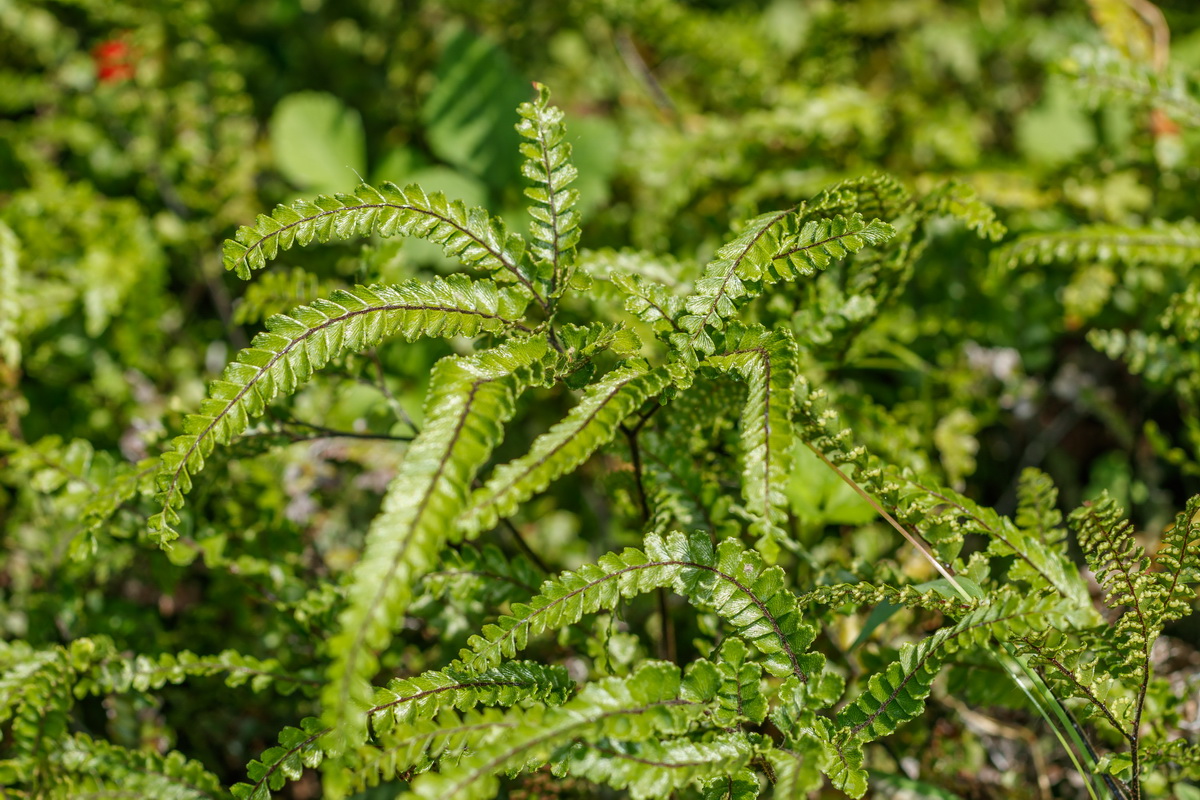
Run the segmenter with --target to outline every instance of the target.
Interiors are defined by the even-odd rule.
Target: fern
[[[671,334],[670,342],[686,359],[695,359],[695,352],[710,356],[716,349],[709,330],[723,330],[726,320],[734,315],[739,300],[756,296],[767,285],[801,276],[812,275],[837,260],[871,245],[882,244],[894,234],[894,228],[878,219],[867,224],[859,214],[809,220],[797,229],[796,220],[802,209],[765,214],[749,221],[740,236],[720,248],[685,301],[683,312],[675,321],[680,332]]]
[[[540,268],[539,278],[547,278],[541,271],[549,271],[550,293],[556,297],[566,290],[573,274],[576,258],[576,247],[580,237],[578,213],[574,209],[578,202],[578,190],[567,188],[577,177],[577,169],[570,163],[571,146],[566,140],[563,111],[549,104],[550,92],[544,85],[534,84],[539,96],[533,103],[522,103],[518,110],[521,120],[516,127],[519,134],[528,141],[519,146],[526,159],[521,172],[536,185],[525,189],[525,195],[534,202],[529,209],[532,219],[530,231],[534,243],[530,253]]]
[[[763,569],[758,553],[744,550],[734,540],[725,540],[714,550],[706,535],[673,533],[668,536],[650,535],[645,542],[645,551],[629,548],[620,554],[608,553],[596,563],[543,584],[541,593],[525,604],[514,604],[511,614],[484,628],[482,636],[473,636],[459,657],[464,669],[484,670],[524,649],[530,638],[546,630],[563,627],[581,619],[583,615],[614,606],[620,597],[630,597],[659,588],[670,588],[693,603],[713,610],[765,656],[763,667],[774,676],[794,675],[805,681],[824,665],[821,655],[806,652],[816,632],[800,619],[795,597],[784,588],[783,571],[777,566]]]
[[[382,511],[369,528],[363,558],[356,566],[348,591],[348,606],[339,617],[340,630],[329,643],[335,657],[323,695],[325,719],[344,743],[356,746],[366,740],[366,725],[354,710],[370,703],[369,678],[379,669],[376,654],[389,643],[396,621],[402,617],[411,599],[414,582],[434,568],[436,556],[451,533],[454,521],[465,505],[470,483],[502,435],[502,426],[515,410],[515,395],[527,386],[546,382],[546,340],[528,339],[471,357],[441,361],[435,370],[426,404],[426,426],[409,449],[398,475],[389,486]]]
[[[472,536],[495,525],[498,520],[509,516],[524,502],[562,475],[579,466],[594,452],[614,437],[621,422],[647,399],[662,391],[669,380],[665,370],[648,370],[645,365],[631,363],[611,373],[602,380],[589,386],[580,402],[567,417],[534,441],[526,455],[497,468],[485,485],[474,492],[456,527],[465,535]]]
[[[660,737],[684,734],[702,716],[706,703],[711,700],[712,678],[696,676],[713,669],[707,662],[697,662],[687,677],[682,678],[676,666],[660,663],[647,663],[628,679],[608,679],[585,686],[573,700],[556,709],[533,708],[514,717],[516,724],[503,738],[477,749],[452,766],[444,766],[442,773],[421,775],[413,783],[412,796],[427,798],[456,798],[460,800],[480,800],[494,796],[498,787],[497,773],[521,771],[547,762],[558,747],[579,737],[591,741],[610,736],[619,736],[623,741],[638,742]]]
[[[297,308],[290,314],[269,319],[266,332],[259,334],[249,348],[238,353],[219,380],[212,383],[198,414],[187,416],[184,435],[174,438],[171,450],[165,453],[156,479],[162,511],[150,519],[152,536],[164,546],[176,537],[184,495],[190,490],[193,478],[218,443],[226,443],[246,429],[251,418],[262,414],[274,397],[291,394],[327,363],[347,352],[361,352],[392,336],[402,336],[410,341],[425,336],[474,335],[482,331],[525,330],[519,321],[524,305],[519,297],[486,281],[473,282],[458,275],[428,283],[413,281],[393,287],[362,287],[333,294],[330,299]]]
[[[293,246],[377,234],[384,237],[396,235],[415,236],[441,245],[448,257],[458,259],[466,266],[502,275],[521,284],[530,297],[545,305],[534,283],[535,279],[524,259],[525,243],[519,235],[507,233],[504,225],[479,208],[468,209],[462,202],[449,201],[440,193],[427,193],[415,185],[402,189],[387,182],[378,189],[362,183],[354,194],[340,194],[299,201],[289,206],[280,205],[269,215],[259,215],[254,225],[239,228],[234,238],[225,242],[223,252],[224,267],[244,279]]]
[[[1149,64],[1123,57],[1112,48],[1082,47],[1072,48],[1071,54],[1058,65],[1063,72],[1075,78],[1085,90],[1094,104],[1113,100],[1149,105],[1162,110],[1172,121],[1193,127],[1200,125],[1200,103],[1188,78],[1177,70],[1170,69],[1162,73]]]
[[[628,742],[603,740],[589,744],[579,744],[572,747],[561,769],[566,773],[628,792],[636,800],[666,796],[689,785],[711,782],[719,778],[733,779],[755,754],[755,748],[747,734],[736,732],[715,735],[702,740],[682,739],[663,741]]]
[[[1058,261],[1110,264],[1115,263],[1172,266],[1184,266],[1194,263],[1200,255],[1200,230],[1193,222],[1183,222],[1172,225],[1160,224],[1136,229],[1107,226],[1088,226],[1073,231],[1026,235],[993,255],[993,267],[1000,269],[1010,269],[1017,266],[1047,263]]]
[[[968,613],[954,625],[943,629],[915,645],[903,645],[899,660],[869,678],[866,691],[838,714],[836,722],[822,722],[830,743],[825,745],[830,764],[827,773],[834,786],[854,797],[862,797],[867,791],[867,775],[862,766],[862,745],[892,732],[921,713],[933,682],[942,664],[957,651],[982,645],[993,635],[1008,637],[1021,635],[1042,626],[1052,625],[1057,605],[1039,596],[1023,597],[1003,594],[991,604]]]
[[[132,793],[136,796],[162,798],[166,800],[217,800],[226,796],[218,780],[198,762],[187,759],[179,753],[172,751],[165,755],[143,750],[129,750],[78,732],[65,741],[52,757],[55,768],[65,779],[51,796],[70,798],[88,797],[94,793],[101,796],[108,792]]]
[[[786,539],[781,526],[786,521],[788,505],[785,486],[791,471],[794,431],[792,423],[793,387],[796,373],[796,345],[789,331],[783,330],[769,333],[761,328],[734,326],[727,332],[725,351],[705,361],[720,369],[736,371],[750,387],[741,421],[743,468],[742,490],[749,510],[757,519],[755,529],[760,535]]]

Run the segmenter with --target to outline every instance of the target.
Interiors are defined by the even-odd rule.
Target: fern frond
[[[342,286],[326,287],[322,292],[322,281],[305,268],[294,267],[289,270],[269,272],[247,287],[245,292],[234,307],[233,322],[239,325],[256,324],[277,315],[331,293]]]
[[[1188,616],[1193,612],[1196,600],[1196,584],[1200,583],[1200,495],[1191,498],[1183,511],[1178,514],[1174,524],[1163,536],[1161,544],[1154,561],[1159,570],[1153,574],[1162,587],[1163,610],[1157,616],[1163,621],[1173,621]]]
[[[387,781],[411,779],[412,775],[425,771],[439,760],[455,761],[468,748],[475,749],[515,729],[517,725],[507,710],[488,709],[460,714],[446,708],[433,720],[422,720],[400,728],[380,737],[382,746],[369,749],[358,758],[346,778],[348,791],[359,792]]]
[[[1004,591],[990,604],[971,611],[953,626],[942,629],[916,644],[906,644],[901,647],[899,660],[869,678],[866,688],[856,700],[839,712],[835,724],[821,719],[828,741],[825,745],[830,760],[827,774],[834,786],[856,798],[866,793],[868,776],[862,767],[863,745],[894,732],[898,727],[923,713],[925,700],[942,665],[958,651],[982,645],[995,636],[1002,638],[1024,635],[1055,624],[1054,620],[1061,620],[1060,600],[1041,596],[1020,596]]]
[[[956,180],[949,180],[942,183],[921,199],[920,208],[922,214],[933,216],[948,215],[960,220],[981,238],[997,241],[1003,238],[1007,231],[1006,226],[998,219],[992,206],[982,200],[974,188],[964,182]]]
[[[312,694],[321,682],[307,672],[294,675],[288,674],[276,659],[263,660],[244,655],[234,650],[226,650],[211,656],[200,656],[186,650],[176,654],[168,653],[157,656],[138,655],[131,658],[107,657],[98,662],[93,669],[80,675],[75,687],[76,694],[101,694],[156,690],[167,684],[179,684],[193,676],[223,676],[224,683],[232,688],[248,684],[256,693],[272,686],[281,694],[287,695],[299,690]]]
[[[993,254],[993,267],[1003,270],[1025,265],[1044,264],[1055,262],[1111,264],[1115,263],[1172,266],[1188,266],[1200,259],[1200,227],[1192,221],[1171,224],[1159,223],[1146,228],[1125,228],[1100,225],[1083,227],[1072,231],[1026,235]]]
[[[218,800],[227,796],[216,776],[207,771],[201,763],[186,758],[178,752],[172,751],[164,755],[151,751],[127,749],[79,732],[63,740],[61,748],[52,753],[51,760],[58,775],[58,781],[69,786],[68,796],[78,798],[94,792],[117,789],[141,797],[151,797],[164,800]]]
[[[556,479],[578,467],[598,449],[612,440],[624,419],[639,408],[644,401],[660,393],[668,384],[669,378],[665,369],[650,370],[642,361],[631,361],[587,388],[580,401],[565,418],[535,440],[524,456],[498,467],[483,487],[474,492],[457,525],[460,534],[471,538],[514,513],[521,504],[550,485]]]
[[[824,189],[803,204],[802,211],[803,219],[840,214],[858,213],[867,218],[894,219],[909,213],[914,205],[913,197],[900,181],[887,173],[877,172],[872,175],[846,179]]]
[[[1037,635],[1025,636],[1014,642],[1019,653],[1026,656],[1030,665],[1040,668],[1049,683],[1055,686],[1064,698],[1073,697],[1086,702],[1079,719],[1102,716],[1118,734],[1131,741],[1136,709],[1136,698],[1131,688],[1116,678],[1096,650],[1084,644],[1074,645],[1060,632],[1050,631]],[[1107,629],[1099,629],[1100,637],[1107,638]]]
[[[1160,72],[1151,64],[1126,58],[1113,48],[1080,46],[1072,49],[1071,54],[1057,65],[1064,73],[1075,78],[1087,92],[1094,105],[1111,100],[1158,108],[1174,122],[1191,127],[1200,126],[1200,104],[1191,81],[1179,70],[1169,69]]]
[[[259,215],[254,225],[241,227],[223,246],[223,265],[243,279],[295,245],[377,235],[384,237],[399,235],[421,238],[442,246],[446,255],[472,268],[495,273],[520,283],[532,298],[545,305],[535,286],[535,277],[524,262],[525,242],[518,234],[508,233],[503,223],[480,208],[467,208],[461,201],[449,201],[439,192],[427,193],[415,184],[402,189],[388,182],[378,189],[362,183],[353,194],[326,195],[277,207],[270,215]]]
[[[217,444],[225,444],[246,429],[251,418],[263,414],[268,403],[280,395],[289,395],[331,360],[349,352],[361,352],[397,334],[411,341],[422,336],[446,337],[524,328],[519,321],[525,303],[519,296],[488,281],[472,281],[460,275],[428,282],[412,281],[392,287],[357,287],[268,320],[267,331],[256,336],[250,347],[238,353],[219,379],[213,382],[198,414],[187,416],[184,435],[174,438],[171,450],[165,453],[156,479],[162,511],[150,518],[152,537],[164,545],[174,540],[185,493]]]
[[[1165,605],[1163,601],[1164,586],[1148,571],[1149,561],[1142,548],[1135,543],[1132,523],[1123,517],[1124,511],[1105,492],[1100,498],[1079,508],[1070,515],[1070,521],[1088,564],[1105,594],[1105,602],[1111,608],[1127,607],[1115,625],[1113,640],[1120,643],[1121,666],[1118,673],[1138,678],[1149,669],[1150,649],[1161,627]]]
[[[794,397],[793,389],[796,373],[796,344],[790,330],[782,329],[768,332],[761,326],[734,325],[727,333],[724,352],[705,361],[718,369],[736,372],[748,385],[749,389],[741,420],[742,491],[749,511],[757,518],[753,528],[758,535],[786,538],[782,525],[787,521],[789,500],[785,490],[791,473],[792,454],[795,438],[792,418]]]
[[[479,706],[512,706],[522,700],[535,700],[551,705],[560,705],[575,689],[575,683],[569,677],[565,668],[526,661],[506,662],[480,673],[464,673],[453,670],[430,671],[409,679],[394,678],[387,686],[375,689],[374,706],[367,712],[376,735],[385,735],[401,726],[433,718],[443,709],[452,708],[460,711]]]
[[[546,382],[548,343],[543,339],[526,339],[469,357],[443,359],[434,369],[426,404],[426,425],[411,445],[398,474],[389,487],[381,511],[368,529],[363,557],[355,567],[348,591],[348,606],[339,617],[339,631],[328,645],[334,658],[322,697],[326,720],[344,742],[357,745],[366,740],[366,723],[354,710],[368,707],[371,697],[369,679],[379,669],[376,654],[385,647],[411,600],[414,581],[431,570],[466,502],[470,484],[502,436],[504,425],[515,411],[515,398],[527,386]]]
[[[681,678],[678,667],[660,662],[649,662],[625,679],[610,678],[586,685],[574,699],[557,708],[534,707],[524,712],[513,712],[512,718],[519,723],[503,737],[472,751],[455,765],[443,765],[440,774],[426,773],[413,781],[411,796],[432,800],[483,800],[494,796],[498,788],[497,773],[515,773],[547,763],[558,748],[577,739],[591,742],[614,737],[633,742],[683,735],[702,716],[712,692],[697,695],[696,689],[705,687]]]
[[[749,769],[743,769],[734,774],[720,777],[709,782],[701,787],[701,800],[756,800],[759,796],[759,781],[754,772]],[[782,798],[786,795],[779,794],[777,786],[776,797]],[[818,782],[821,776],[818,772]]]
[[[611,276],[610,280],[625,296],[625,308],[644,322],[651,324],[659,333],[671,330],[682,332],[675,321],[683,307],[683,300],[668,286],[638,274],[618,273]]]
[[[431,594],[439,596],[447,592],[460,601],[477,601],[487,608],[535,594],[543,576],[526,557],[520,555],[508,557],[491,543],[479,549],[465,543],[459,550],[447,550],[440,558],[441,567],[423,578],[424,584]]]
[[[816,636],[813,627],[802,621],[795,597],[785,587],[784,571],[777,566],[763,569],[761,557],[732,539],[722,541],[715,552],[707,535],[698,533],[687,536],[676,532],[664,537],[653,533],[645,539],[645,551],[627,547],[622,553],[608,553],[596,562],[543,583],[541,593],[526,604],[513,604],[511,614],[484,628],[482,636],[472,636],[459,658],[466,669],[485,670],[524,648],[531,636],[576,623],[583,615],[614,606],[621,597],[631,597],[659,588],[669,588],[699,606],[711,609],[730,624],[734,634],[748,641],[766,656],[763,667],[774,676],[795,675],[805,681],[824,666],[820,654],[806,652]]]
[[[579,215],[575,210],[579,195],[577,190],[567,188],[577,177],[577,170],[570,161],[571,145],[565,141],[564,113],[550,103],[550,92],[544,85],[534,83],[538,94],[536,101],[521,104],[517,110],[521,120],[515,128],[526,141],[519,146],[526,159],[521,172],[537,185],[525,189],[526,196],[534,202],[528,207],[532,218],[530,231],[533,241],[530,252],[535,262],[548,271],[553,294],[562,294],[575,268],[576,246],[580,238]]]
[[[877,219],[866,224],[860,214],[808,220],[797,228],[797,212],[791,210],[764,214],[748,222],[742,234],[719,249],[692,293],[684,300],[684,311],[675,321],[682,332],[672,334],[669,341],[690,361],[696,351],[709,356],[716,350],[709,331],[723,329],[726,320],[735,314],[738,301],[756,296],[764,285],[814,274],[831,263],[870,245],[882,244],[895,233],[891,226]]]
[[[635,800],[666,797],[687,786],[727,776],[731,781],[753,757],[755,748],[746,734],[739,732],[717,734],[703,740],[679,739],[674,740],[633,742],[601,740],[592,744],[580,743],[571,749],[562,767],[567,774],[625,791]]]
[[[268,800],[273,792],[282,788],[286,782],[299,779],[305,768],[314,769],[324,761],[326,753],[320,741],[330,731],[318,718],[309,717],[302,720],[300,727],[286,727],[279,734],[278,745],[265,751],[247,766],[248,783],[237,783],[229,790],[237,800]]]
[[[806,733],[788,747],[776,747],[767,752],[767,758],[775,774],[775,784],[773,797],[779,800],[807,800],[813,791],[819,788],[823,783],[822,774],[827,771],[828,757],[825,750],[813,735]]]
[[[713,710],[712,719],[717,726],[724,728],[732,727],[746,721],[756,724],[761,724],[766,717],[768,706],[767,700],[762,691],[762,665],[748,660],[750,654],[744,642],[739,637],[728,637],[722,644],[717,657],[716,665],[721,677],[721,683],[717,696],[717,707]]]

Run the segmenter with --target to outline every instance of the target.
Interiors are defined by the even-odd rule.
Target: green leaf
[[[365,138],[362,121],[358,112],[345,106],[336,96],[321,92],[299,92],[284,96],[274,108],[269,124],[270,143],[276,166],[285,177],[299,188],[319,192],[335,192],[358,182],[366,171]]]

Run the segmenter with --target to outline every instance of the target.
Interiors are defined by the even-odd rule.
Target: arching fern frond
[[[948,215],[960,220],[981,238],[997,241],[1003,238],[1008,228],[1000,222],[993,207],[982,200],[974,188],[960,180],[949,180],[942,183],[922,198],[919,208],[921,214],[931,216]]]
[[[225,444],[247,428],[250,419],[260,415],[274,398],[291,394],[331,360],[349,352],[361,352],[392,336],[401,336],[409,340],[427,336],[447,337],[524,328],[519,321],[526,302],[512,290],[498,288],[489,281],[473,281],[460,275],[427,282],[413,280],[393,287],[357,287],[268,320],[267,331],[256,336],[250,347],[239,352],[218,380],[209,385],[209,397],[202,403],[198,414],[187,416],[184,435],[174,438],[156,477],[162,511],[150,518],[151,535],[163,545],[174,539],[184,495],[190,490],[193,478],[218,443]]]
[[[289,206],[280,205],[269,215],[259,215],[254,225],[239,228],[234,238],[223,243],[224,267],[245,279],[292,246],[369,236],[415,236],[442,246],[447,256],[475,269],[491,272],[520,283],[531,297],[546,305],[536,289],[535,278],[524,261],[525,241],[517,234],[507,232],[504,224],[480,208],[467,208],[461,201],[449,201],[439,192],[427,193],[415,184],[402,189],[386,182],[378,189],[362,183],[353,194],[322,195],[311,201],[302,199]]]
[[[735,325],[727,333],[724,352],[709,358],[705,363],[738,374],[750,387],[741,418],[742,491],[749,511],[756,519],[753,529],[759,535],[786,539],[782,525],[787,521],[788,503],[786,488],[791,472],[792,455],[795,438],[792,418],[796,369],[796,344],[790,331],[784,328],[769,332],[761,326]]]
[[[443,764],[440,774],[426,773],[413,781],[411,796],[433,800],[483,800],[495,796],[498,786],[497,773],[514,773],[545,764],[558,748],[577,739],[593,742],[610,736],[633,742],[683,735],[700,718],[712,696],[712,664],[697,661],[686,679],[681,680],[678,666],[650,661],[626,679],[609,678],[585,686],[574,699],[558,708],[535,707],[523,712],[513,712],[510,718],[518,723],[502,737],[473,751],[455,765]],[[694,673],[708,671],[700,680],[691,679]]]
[[[519,146],[526,159],[521,172],[537,185],[525,189],[525,195],[534,202],[529,208],[532,219],[530,232],[534,243],[529,249],[534,261],[548,272],[553,294],[564,291],[575,267],[576,247],[580,237],[578,212],[574,211],[579,195],[578,190],[567,188],[577,177],[577,170],[570,161],[571,145],[565,141],[564,113],[550,103],[550,92],[546,86],[534,83],[538,94],[536,101],[521,104],[517,110],[521,120],[515,128],[526,141]]]
[[[735,315],[737,301],[759,295],[764,285],[814,274],[831,263],[867,246],[883,243],[895,233],[891,226],[877,219],[867,223],[860,214],[813,219],[797,224],[803,213],[803,206],[799,214],[794,210],[764,214],[750,221],[741,235],[719,249],[692,293],[685,299],[683,313],[675,320],[682,333],[671,334],[670,341],[686,360],[695,359],[695,351],[710,356],[716,349],[709,331],[724,329],[725,320]]]
[[[745,733],[731,732],[713,735],[704,739],[651,740],[640,742],[601,740],[594,743],[580,743],[571,748],[563,764],[556,768],[567,774],[625,791],[635,800],[666,797],[687,786],[711,781],[719,777],[734,778],[755,754],[755,747]]]
[[[1174,524],[1164,535],[1154,560],[1158,570],[1153,574],[1161,585],[1163,609],[1157,616],[1164,622],[1177,620],[1190,615],[1194,611],[1196,599],[1196,585],[1200,583],[1200,495],[1191,498],[1183,511],[1178,514]]]
[[[484,670],[523,649],[531,636],[576,623],[583,615],[614,606],[621,597],[631,597],[660,588],[670,588],[694,604],[714,611],[730,625],[735,635],[747,640],[766,656],[762,666],[775,676],[794,675],[805,681],[823,667],[824,657],[807,651],[815,637],[815,630],[801,619],[795,596],[785,588],[784,571],[777,566],[764,569],[758,552],[745,550],[734,538],[722,541],[715,552],[707,535],[698,532],[689,536],[676,532],[664,537],[656,534],[646,537],[644,552],[633,548],[603,556],[597,562],[544,583],[540,594],[525,604],[513,604],[511,614],[484,628],[482,636],[473,636],[459,657],[465,669]]]
[[[348,593],[348,606],[339,617],[340,630],[328,645],[334,658],[322,696],[326,721],[342,741],[355,746],[366,740],[366,721],[354,710],[368,707],[372,696],[368,680],[379,669],[376,654],[386,646],[411,599],[414,581],[431,571],[467,499],[471,482],[502,436],[504,423],[514,414],[516,395],[527,386],[545,382],[549,347],[544,339],[526,339],[469,357],[443,359],[435,368],[426,402],[426,424],[410,448],[383,501],[383,509],[368,529],[363,557],[354,570]]]
[[[268,272],[248,287],[235,306],[233,314],[234,323],[240,325],[255,324],[331,293],[342,286],[332,286],[322,291],[323,282],[309,271],[300,267],[294,267],[289,270]]]
[[[1157,224],[1144,228],[1125,228],[1110,226],[1086,226],[1072,231],[1026,235],[994,253],[992,263],[994,268],[1005,269],[1026,265],[1051,263],[1055,261],[1109,264],[1115,263],[1172,266],[1186,266],[1200,261],[1200,227],[1191,221],[1172,224]]]
[[[191,677],[204,676],[221,676],[228,687],[247,685],[256,692],[272,687],[282,694],[287,695],[299,690],[312,695],[320,684],[313,673],[305,672],[295,675],[288,674],[276,659],[261,660],[230,650],[209,656],[200,656],[185,650],[175,654],[169,653],[151,657],[144,655],[124,658],[115,653],[98,661],[93,669],[80,675],[75,687],[76,694],[103,694],[133,691],[142,692],[160,688],[167,684],[179,684]]]
[[[453,670],[430,671],[409,679],[394,678],[386,687],[376,689],[372,708],[368,712],[373,730],[379,735],[384,735],[401,726],[433,718],[443,709],[452,708],[460,711],[479,706],[512,706],[522,700],[535,700],[551,705],[559,705],[574,693],[575,685],[563,667],[527,661],[504,662],[481,673],[464,673]]]
[[[678,332],[682,331],[674,320],[679,316],[683,306],[683,300],[669,286],[638,274],[618,274],[611,275],[610,280],[626,297],[625,308],[644,322],[651,324],[657,332],[664,333],[671,330]]]
[[[953,626],[943,628],[919,643],[902,645],[899,659],[869,678],[866,689],[837,715],[836,722],[820,720],[825,732],[824,743],[829,759],[827,774],[834,786],[855,798],[864,796],[867,788],[867,773],[862,767],[864,744],[892,733],[902,725],[923,713],[925,700],[942,665],[958,651],[982,645],[993,637],[1020,636],[1062,623],[1061,599],[1043,596],[1021,596],[1001,591],[993,602],[969,612]]]
[[[458,529],[463,536],[472,537],[513,513],[524,502],[561,476],[575,469],[615,436],[622,421],[645,401],[663,390],[670,379],[664,369],[651,370],[641,360],[629,362],[588,387],[580,401],[565,418],[535,440],[526,455],[497,468],[483,487],[474,492],[458,523]]]

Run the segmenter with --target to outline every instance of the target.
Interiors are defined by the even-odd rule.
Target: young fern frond
[[[560,768],[564,773],[627,792],[635,800],[666,797],[684,787],[723,778],[732,779],[754,756],[756,747],[744,732],[718,733],[700,740],[684,738],[664,741],[653,740],[638,742],[602,740],[593,743],[581,743],[572,747]]]
[[[276,208],[270,215],[259,215],[254,225],[241,227],[223,246],[224,267],[248,281],[252,270],[263,269],[267,263],[295,245],[378,235],[384,237],[399,235],[421,238],[442,246],[446,255],[474,269],[497,274],[498,278],[518,281],[529,296],[545,306],[525,257],[525,242],[520,235],[507,232],[503,223],[480,208],[467,208],[461,201],[449,201],[439,192],[427,193],[415,184],[402,189],[388,182],[378,189],[362,183],[353,194],[325,195]]]
[[[828,742],[823,742],[829,759],[828,777],[835,787],[854,797],[862,797],[867,791],[867,775],[863,767],[863,745],[894,732],[902,725],[923,713],[925,700],[942,665],[958,651],[983,645],[994,636],[1004,639],[1053,626],[1062,619],[1060,599],[1042,596],[1021,596],[1001,591],[991,603],[969,612],[953,626],[943,628],[919,643],[902,645],[899,660],[869,678],[866,688],[857,699],[840,711],[834,724],[821,719]]]
[[[993,269],[1004,270],[1026,265],[1051,263],[1055,261],[1106,264],[1120,263],[1184,267],[1200,261],[1200,227],[1191,221],[1171,224],[1157,224],[1143,228],[1124,228],[1109,226],[1085,226],[1073,231],[1025,235],[1006,247],[994,252],[992,261]]]
[[[622,421],[649,399],[660,393],[669,383],[668,373],[662,368],[652,370],[638,360],[629,362],[588,387],[580,401],[564,419],[534,441],[526,455],[496,468],[484,486],[473,493],[457,524],[459,533],[470,538],[514,513],[520,505],[561,476],[575,469],[615,436]]]
[[[487,280],[473,281],[461,275],[426,282],[414,280],[395,286],[356,287],[268,320],[266,331],[256,336],[250,347],[239,352],[217,381],[212,382],[198,413],[186,417],[184,435],[174,438],[156,477],[162,511],[149,519],[152,536],[164,546],[177,537],[174,527],[180,520],[179,511],[195,477],[217,444],[227,444],[248,427],[250,418],[262,415],[275,397],[289,395],[330,361],[346,353],[364,351],[391,337],[401,336],[410,341],[420,337],[445,337],[526,329],[520,322],[526,301],[512,290],[500,288]]]
[[[559,360],[542,338],[519,341],[469,357],[443,359],[435,368],[426,400],[426,425],[409,448],[399,472],[388,488],[381,512],[368,529],[362,560],[355,567],[348,590],[348,605],[339,618],[340,628],[328,644],[334,657],[322,695],[325,719],[342,743],[357,746],[366,740],[366,721],[354,710],[368,707],[372,695],[368,681],[378,669],[377,653],[386,646],[412,598],[414,582],[436,566],[436,559],[453,530],[454,523],[466,503],[472,480],[503,435],[503,425],[515,411],[516,396],[527,386],[547,383],[550,363]]]
[[[761,326],[734,325],[727,332],[724,351],[704,361],[718,369],[736,372],[748,386],[749,390],[741,418],[742,491],[749,511],[756,519],[751,531],[759,535],[787,539],[783,527],[788,515],[788,499],[785,489],[790,476],[795,433],[792,419],[796,370],[796,344],[790,331],[783,328],[769,332]]]
[[[534,242],[530,248],[530,254],[539,268],[538,278],[549,278],[552,294],[557,297],[565,291],[575,269],[576,249],[580,236],[579,215],[575,210],[579,195],[577,190],[568,188],[579,173],[570,161],[571,145],[566,140],[563,111],[549,103],[550,93],[546,86],[534,83],[539,96],[535,101],[520,104],[518,110],[521,120],[516,127],[519,134],[527,140],[519,146],[526,159],[521,172],[537,185],[525,189],[525,194],[534,203],[528,207],[532,218],[530,233]]]
[[[485,800],[494,796],[499,786],[497,773],[516,773],[548,763],[556,749],[575,740],[590,742],[615,737],[630,743],[683,735],[701,718],[715,690],[714,667],[707,662],[697,661],[682,680],[677,666],[660,662],[647,662],[627,679],[608,678],[585,686],[574,699],[556,709],[535,706],[527,711],[512,712],[510,718],[518,724],[501,738],[476,749],[454,765],[443,764],[441,773],[427,773],[413,780],[411,796],[436,800]]]
[[[673,533],[665,537],[653,533],[645,539],[645,551],[627,547],[622,553],[608,553],[596,562],[543,583],[541,593],[526,603],[512,605],[510,616],[501,617],[497,624],[485,626],[482,636],[473,636],[459,656],[463,669],[484,670],[525,648],[531,636],[576,623],[583,615],[614,606],[622,596],[626,598],[667,587],[697,606],[712,609],[732,627],[734,633],[754,645],[765,657],[763,667],[774,676],[794,675],[804,682],[822,669],[825,660],[819,654],[806,652],[816,636],[813,627],[802,621],[794,595],[784,587],[784,572],[777,566],[764,569],[758,552],[745,550],[735,539],[725,540],[714,550],[706,533]]]

